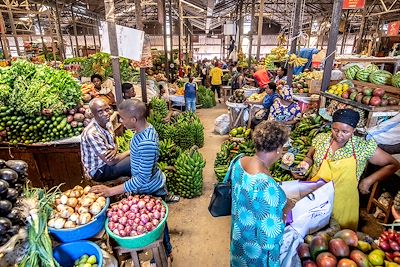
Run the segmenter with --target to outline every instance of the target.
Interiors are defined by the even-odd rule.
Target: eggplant
[[[0,169],[0,179],[2,179],[9,183],[14,184],[18,179],[18,173],[12,169],[4,168],[5,169]]]
[[[0,168],[4,168],[6,165],[6,161],[2,159],[0,159]]]
[[[10,211],[10,212],[6,217],[11,220],[11,221],[15,223],[19,223],[22,222],[21,214],[19,210],[15,207]]]
[[[0,180],[0,194],[6,193],[9,187],[9,183],[1,179]]]
[[[14,183],[14,187],[18,192],[20,194],[22,194],[23,190],[23,184],[16,183],[15,185]]]
[[[20,229],[20,226],[18,225],[12,225],[10,229],[8,230],[8,234],[12,236],[16,235],[16,233],[17,235]]]
[[[2,233],[2,234],[7,232],[12,227],[12,223],[11,222],[8,218],[0,217],[0,233]]]
[[[9,160],[5,162],[6,166],[11,169],[15,171],[20,174],[22,174],[26,173],[28,169],[28,165],[25,161],[19,160]]]
[[[19,193],[17,189],[13,188],[8,188],[6,197],[8,201],[14,202],[16,201],[19,195]]]
[[[0,200],[0,216],[6,216],[10,213],[13,206],[11,202],[8,200]]]

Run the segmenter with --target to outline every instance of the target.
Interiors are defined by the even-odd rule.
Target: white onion
[[[73,213],[69,218],[70,221],[76,222],[78,220],[79,216],[79,214],[77,213]]]
[[[91,188],[88,184],[83,190],[84,194],[88,194]]]
[[[76,227],[76,223],[70,220],[69,220],[65,222],[64,227],[64,228],[68,228],[66,229],[70,228],[74,228]]]
[[[60,211],[60,214],[62,218],[66,219],[70,217],[74,212],[73,208],[69,207],[70,206],[65,206],[65,209]]]
[[[95,202],[90,206],[89,212],[90,211],[91,214],[96,215],[100,213],[101,211],[101,207],[99,203]]]
[[[67,202],[66,204],[71,207],[74,208],[76,207],[78,203],[78,199],[76,198],[69,198],[68,197]]]
[[[61,194],[60,200],[61,204],[66,205],[68,201],[68,197],[67,196],[63,194],[62,196]]]
[[[91,219],[91,214],[89,213],[82,213],[79,218],[80,224],[83,225],[89,223]]]
[[[48,222],[48,226],[52,228],[54,228],[55,222],[56,219],[52,218],[54,219],[50,219]]]
[[[58,229],[62,229],[63,228],[65,223],[65,219],[63,218],[57,218],[54,222],[54,228]]]
[[[94,198],[86,196],[86,197],[83,198],[81,202],[81,205],[84,207],[89,207],[95,202]]]

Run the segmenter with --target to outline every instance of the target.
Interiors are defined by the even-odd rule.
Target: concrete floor
[[[213,186],[216,181],[213,169],[214,161],[221,144],[228,137],[214,134],[214,122],[217,117],[227,112],[226,106],[221,104],[211,109],[199,109],[197,113],[201,120],[205,128],[205,140],[204,147],[199,150],[206,161],[206,166],[203,172],[204,181],[203,190],[203,195],[194,199],[182,199],[178,203],[169,205],[170,211],[168,222],[173,248],[173,254],[174,260],[172,266],[177,267],[217,266],[221,267],[229,265],[230,218],[231,217],[213,218],[208,211],[208,205],[212,194]]]

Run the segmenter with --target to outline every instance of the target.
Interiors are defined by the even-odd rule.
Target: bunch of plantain
[[[157,113],[152,113],[147,119],[148,123],[149,123],[153,126],[156,131],[158,135],[160,140],[164,139],[164,135],[166,126],[161,115]]]
[[[275,162],[270,169],[271,175],[273,179],[277,182],[291,181],[293,178],[290,172],[281,168],[280,166],[281,164],[281,160],[280,160],[276,162]]]
[[[193,198],[202,195],[203,179],[203,170],[205,166],[205,161],[202,156],[198,151],[198,147],[194,146],[188,151],[182,152],[177,159],[175,164],[176,174],[174,193],[178,194],[185,198]]]
[[[152,112],[157,114],[164,118],[168,115],[168,106],[166,102],[162,99],[160,99],[156,97],[154,97],[153,99],[152,97],[150,104]]]
[[[184,112],[179,115],[175,120],[173,124],[176,130],[175,135],[175,140],[174,138],[175,143],[183,149],[188,149],[195,145],[201,148],[204,144],[204,128],[199,119],[194,113],[190,112]]]
[[[116,137],[116,141],[118,148],[118,152],[121,153],[129,150],[130,148],[130,142],[134,135],[132,131],[130,130],[126,130],[123,134],[122,136],[118,136]]]
[[[181,152],[181,151],[180,147],[176,145],[173,141],[169,139],[164,139],[166,140],[161,140],[159,143],[159,162],[161,162],[165,163],[169,166],[174,166],[176,160]]]
[[[293,54],[291,54],[288,59],[288,64],[292,65],[293,67],[297,67],[304,66],[308,61],[308,59],[304,58],[297,57],[297,55]]]
[[[163,173],[165,174],[166,178],[166,185],[169,193],[173,195],[176,193],[177,184],[176,173],[175,167],[171,166],[164,162],[160,162],[159,161],[158,166]]]

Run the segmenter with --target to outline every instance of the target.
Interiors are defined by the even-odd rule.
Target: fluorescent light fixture
[[[21,21],[28,21],[31,19],[28,17],[22,17],[18,19]]]
[[[205,9],[195,5],[191,3],[184,0],[180,0],[181,2],[186,4],[192,7],[202,11],[203,11],[204,13]]]

